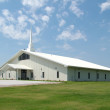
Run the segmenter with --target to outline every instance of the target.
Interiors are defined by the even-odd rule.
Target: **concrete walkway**
[[[46,84],[58,84],[60,82],[54,82],[40,81],[28,81],[14,80],[0,80],[0,87],[5,87],[18,86],[22,86],[33,85]]]

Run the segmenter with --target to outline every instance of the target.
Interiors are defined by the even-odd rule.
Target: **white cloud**
[[[64,50],[68,50],[72,49],[72,48],[69,44],[65,43],[62,45],[57,45],[56,47]]]
[[[64,11],[62,14],[62,16],[65,16],[63,17],[68,16],[68,12]]]
[[[73,25],[69,25],[71,26],[67,27],[68,32],[69,31],[73,30],[75,26]]]
[[[51,14],[54,10],[54,8],[52,7],[47,6],[45,9],[45,11],[48,13],[46,14]]]
[[[26,15],[22,15],[18,17],[18,22],[21,24],[25,22],[28,18]]]
[[[0,26],[3,26],[5,23],[5,19],[2,17],[0,17]]]
[[[47,15],[44,15],[43,17],[42,15],[42,19],[44,22],[48,22],[49,21],[49,17]]]
[[[22,15],[17,18],[18,22],[17,26],[18,25],[19,25],[21,29],[27,28],[25,27],[29,24],[27,23],[28,17],[26,15]]]
[[[32,18],[36,20],[38,20],[39,19],[37,15],[36,14],[32,14]]]
[[[35,9],[40,8],[44,6],[46,1],[48,0],[22,0],[22,4],[25,6],[29,6],[32,10],[37,10]]]
[[[29,30],[24,28],[24,24],[21,24],[17,21],[19,20],[14,21],[11,23],[10,24],[8,20],[6,20],[7,18],[7,16],[3,16],[5,17],[0,17],[0,29],[1,27],[0,32],[4,34],[4,36],[10,38],[20,40],[24,40],[28,38],[29,36]],[[6,15],[10,16],[7,14],[6,14]],[[22,21],[21,19],[20,23]]]
[[[18,10],[18,13],[22,15],[23,14],[22,10]]]
[[[10,10],[5,9],[1,11],[3,12],[2,13],[8,21],[13,21],[11,22],[15,21],[14,17],[12,15],[9,11]]]
[[[84,12],[83,11],[79,9],[78,4],[79,6],[79,1],[77,0],[74,1],[73,0],[70,6],[70,10],[78,17],[81,17],[79,16],[84,15]]]
[[[71,25],[65,29],[59,36],[58,34],[57,40],[72,40],[70,41],[82,39],[86,41],[87,40],[85,35],[83,33],[82,34],[80,30],[75,31],[74,29],[74,25]]]
[[[67,7],[70,3],[69,9],[78,17],[81,17],[79,16],[84,15],[84,13],[79,7],[80,4],[84,2],[84,0],[63,0],[63,3],[62,8],[65,8],[63,9],[67,8],[66,5]]]
[[[36,34],[38,35],[40,33],[41,29],[38,27],[34,28],[36,29]]]
[[[18,39],[16,40],[20,39],[24,39],[23,40],[28,38],[29,36],[29,30],[28,30],[24,32],[20,31],[22,30],[15,29],[17,28],[13,25],[5,25],[1,28],[3,29],[1,30],[4,35],[7,35],[5,36],[13,39]]]
[[[61,27],[67,22],[63,19],[62,18],[59,24],[60,28]]]
[[[63,0],[63,6],[64,8],[67,4],[67,3],[71,1],[72,0]]]
[[[110,9],[110,0],[107,0],[107,1],[103,3],[100,5],[101,11],[102,12],[106,10]]]
[[[65,43],[63,46],[63,49],[66,50],[70,50],[72,48],[69,44]]]
[[[46,15],[36,15],[36,14],[34,11],[33,14],[31,9],[35,9],[40,8],[44,6],[45,6],[45,2],[48,0],[43,1],[45,0],[22,0],[22,2],[24,6],[28,6],[30,8],[24,7],[21,9],[16,11],[16,14],[15,12],[13,13],[7,9],[2,10],[2,15],[0,17],[0,31],[4,36],[5,37],[6,37],[18,40],[25,40],[29,38],[30,32],[30,24],[33,25],[33,35],[34,37],[40,34],[40,32],[45,28],[45,24],[44,26],[45,23],[46,25],[49,20],[49,14],[48,16]],[[48,9],[50,8],[46,8],[48,13],[52,13],[50,12],[53,11]],[[35,40],[37,41],[40,39],[36,37]],[[39,22],[35,22],[37,21],[39,20]],[[15,13],[15,17],[14,15]],[[36,26],[37,24],[37,28]]]
[[[9,16],[10,14],[9,10],[5,9],[3,11],[2,9],[2,14],[5,16]]]
[[[35,20],[31,19],[28,19],[28,20],[31,24],[35,24]]]
[[[0,0],[0,2],[5,2],[9,0],[7,0]]]

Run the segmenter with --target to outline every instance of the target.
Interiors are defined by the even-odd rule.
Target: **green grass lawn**
[[[60,84],[46,85],[38,85],[19,87],[12,87],[0,88],[0,110],[110,110],[110,82],[65,82]]]

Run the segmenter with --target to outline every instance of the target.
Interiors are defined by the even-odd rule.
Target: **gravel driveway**
[[[33,85],[46,84],[56,84],[60,82],[54,82],[40,81],[28,81],[14,80],[0,80],[0,87],[5,87],[18,86],[22,86]]]

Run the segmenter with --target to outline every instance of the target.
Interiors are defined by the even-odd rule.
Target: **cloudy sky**
[[[0,65],[1,65],[10,58],[21,49],[26,49],[28,45],[29,39],[30,28],[32,27],[33,35],[33,41],[36,51],[64,56],[73,57],[92,62],[98,64],[110,67],[110,0],[0,0]]]

